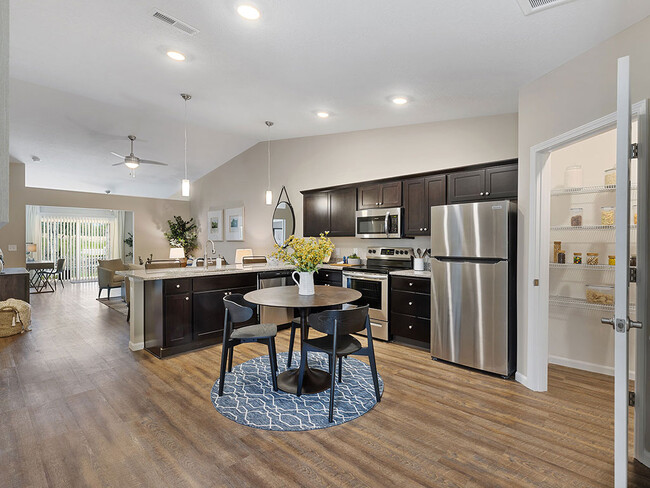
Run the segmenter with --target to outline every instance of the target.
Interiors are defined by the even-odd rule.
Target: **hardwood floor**
[[[187,487],[435,486],[479,487],[488,486],[573,486],[613,486],[613,381],[610,377],[554,366],[550,368],[548,393],[534,393],[515,382],[432,361],[426,352],[384,343],[377,344],[378,369],[386,384],[382,402],[361,418],[341,426],[309,432],[270,432],[243,427],[219,415],[210,403],[210,389],[218,375],[219,346],[160,361],[144,351],[133,353],[128,350],[128,328],[123,315],[95,301],[96,285],[69,285],[53,294],[32,296],[34,309],[33,332],[0,340],[0,487],[54,486]],[[629,462],[630,486],[650,486],[650,470],[635,462]],[[238,346],[234,364],[264,353],[264,345]],[[288,332],[280,333],[277,349],[288,350]]]

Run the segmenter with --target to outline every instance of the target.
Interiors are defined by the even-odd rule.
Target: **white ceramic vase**
[[[314,272],[306,272],[294,271],[292,274],[292,278],[299,288],[299,295],[314,295],[314,280],[313,276]],[[297,274],[299,276],[299,280],[295,279]]]

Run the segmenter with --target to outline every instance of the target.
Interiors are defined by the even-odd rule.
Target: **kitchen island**
[[[128,270],[117,272],[131,281],[130,292],[130,303],[131,311],[129,348],[134,351],[145,349],[157,357],[162,358],[175,354],[220,343],[222,338],[225,310],[223,304],[223,297],[233,293],[245,294],[258,288],[258,273],[274,271],[292,271],[292,266],[265,264],[263,265],[229,265],[218,268],[212,266],[207,268],[201,267],[174,268],[150,270]],[[325,264],[324,269],[340,269]]]

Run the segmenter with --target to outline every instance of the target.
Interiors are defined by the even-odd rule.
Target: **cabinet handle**
[[[408,303],[410,307],[413,303],[412,301],[411,301],[409,302]]]
[[[189,301],[189,296],[188,296],[184,298],[186,299],[184,300]]]
[[[418,229],[421,231],[423,231],[423,228]]]
[[[485,194],[487,197],[490,193],[489,192],[485,192]]]
[[[427,228],[425,226],[424,231],[427,231]]]
[[[414,327],[411,325],[410,324],[408,328],[411,329]]]
[[[484,192],[480,192],[480,195],[483,196],[484,194]]]
[[[180,288],[180,284],[177,284],[176,287],[177,289]]]
[[[413,282],[409,282],[409,286],[413,286]]]

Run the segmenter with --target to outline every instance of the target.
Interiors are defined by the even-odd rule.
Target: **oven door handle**
[[[357,278],[378,281],[387,281],[389,276],[384,275],[364,273],[360,273],[344,272],[343,275],[345,277]]]
[[[387,238],[389,235],[389,218],[390,212],[388,211],[386,212],[385,221],[385,231]]]

